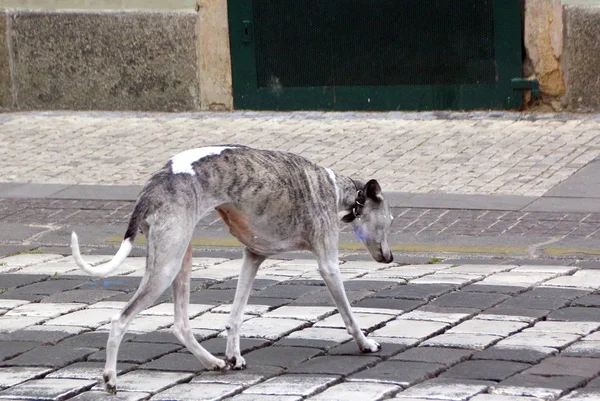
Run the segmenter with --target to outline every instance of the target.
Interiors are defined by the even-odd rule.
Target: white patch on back
[[[336,176],[333,170],[329,168],[325,168],[334,186],[335,193],[336,199],[336,204],[338,203],[339,197],[337,184],[336,180]]]
[[[173,174],[185,174],[196,175],[192,164],[207,156],[217,155],[227,149],[232,149],[235,147],[212,146],[210,147],[205,147],[186,150],[178,154],[171,158],[172,163],[171,168]]]

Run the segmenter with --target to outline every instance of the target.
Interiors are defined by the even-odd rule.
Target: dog
[[[116,368],[118,348],[128,326],[136,315],[151,305],[171,284],[174,298],[174,334],[199,360],[207,369],[244,369],[247,363],[241,355],[239,331],[243,320],[243,314],[258,268],[267,257],[286,251],[309,250],[315,255],[322,276],[349,333],[363,352],[377,352],[381,347],[376,341],[366,338],[352,314],[339,271],[338,244],[341,223],[351,223],[357,236],[375,260],[384,263],[391,263],[393,258],[387,239],[387,234],[393,218],[378,181],[372,179],[364,184],[319,166],[300,156],[290,153],[255,149],[237,144],[190,149],[176,155],[148,180],[138,198],[119,249],[111,261],[92,267],[81,258],[77,234],[72,232],[71,247],[75,261],[85,273],[95,276],[108,276],[129,256],[137,233],[141,231],[147,237],[147,252],[146,271],[136,292],[121,312],[112,318],[106,353],[106,363],[103,375],[105,390],[116,393]],[[226,359],[222,360],[212,355],[199,344],[190,330],[188,314],[192,249],[190,242],[197,222],[215,208],[232,235],[244,245],[242,266],[227,327]]]

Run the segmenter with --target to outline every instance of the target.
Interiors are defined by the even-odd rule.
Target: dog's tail
[[[130,253],[141,222],[145,216],[148,208],[143,198],[136,204],[129,222],[124,238],[118,251],[114,257],[108,262],[95,266],[90,265],[84,261],[80,253],[78,237],[76,233],[72,231],[71,242],[71,247],[74,259],[77,265],[86,273],[93,276],[103,277],[107,276],[120,266]]]

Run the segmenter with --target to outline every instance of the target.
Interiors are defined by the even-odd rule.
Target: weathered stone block
[[[568,109],[584,111],[600,110],[600,53],[600,14],[600,6],[573,6],[564,7],[565,35],[565,53],[563,59],[563,67],[566,73],[567,89],[564,99],[568,105]]]
[[[6,34],[8,18],[6,13],[0,13],[0,109],[9,109],[13,107],[12,91],[12,87],[10,69],[10,58],[9,47]]]
[[[197,109],[199,91],[198,87],[196,45],[196,14],[192,12],[120,12],[110,13],[88,12],[18,12],[10,16],[12,27],[10,34],[14,53],[13,68],[18,108],[23,109],[74,109],[179,111]]]

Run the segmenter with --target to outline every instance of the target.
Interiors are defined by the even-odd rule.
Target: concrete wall
[[[226,0],[156,0],[0,0],[0,108],[11,110],[118,110],[189,111],[205,109],[232,109],[231,79]]]

